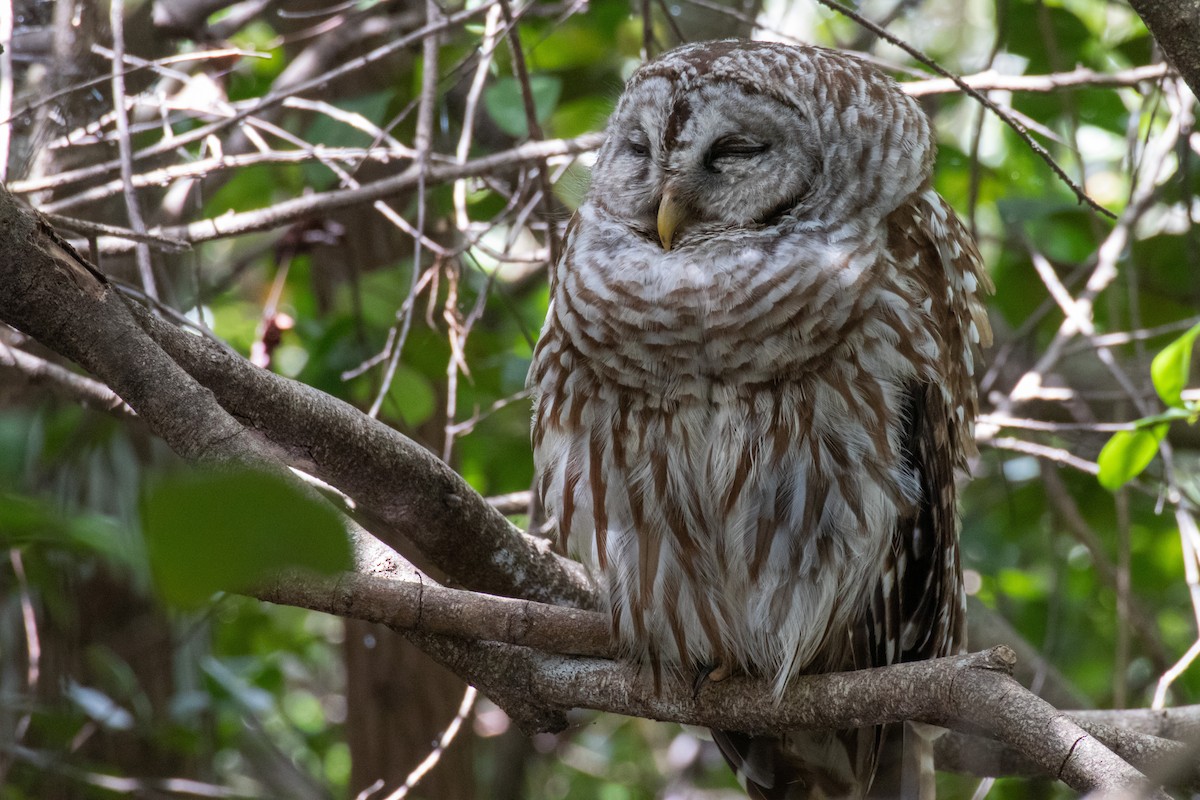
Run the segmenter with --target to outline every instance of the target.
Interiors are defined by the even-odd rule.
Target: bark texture
[[[1168,57],[1184,78],[1194,94],[1200,96],[1200,0],[1130,0],[1130,4],[1138,14]]]

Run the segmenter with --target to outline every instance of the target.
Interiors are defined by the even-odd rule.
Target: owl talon
[[[725,662],[721,662],[716,664],[702,666],[693,682],[693,698],[697,697],[706,684],[720,682],[731,676],[733,671],[731,667]]]

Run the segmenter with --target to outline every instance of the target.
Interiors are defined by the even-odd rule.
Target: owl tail
[[[934,757],[934,743],[947,729],[918,722],[906,722],[903,727],[902,796],[917,798],[921,800],[936,800],[936,777]]]
[[[876,738],[875,728],[842,731],[797,731],[778,736],[752,736],[728,731],[713,731],[714,740],[752,800],[861,800],[871,779],[874,758],[860,759],[856,754],[874,753]]]
[[[779,736],[753,736],[727,731],[713,731],[714,740],[752,800],[935,800],[933,741],[942,729],[920,724],[907,724],[831,732],[799,731]]]

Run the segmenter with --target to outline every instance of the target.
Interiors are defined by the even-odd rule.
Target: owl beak
[[[670,192],[666,190],[662,197],[657,215],[657,228],[661,243],[664,251],[669,251],[676,231],[686,218],[684,207],[678,203]]]

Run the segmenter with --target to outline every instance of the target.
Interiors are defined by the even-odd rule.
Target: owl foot
[[[723,661],[715,664],[701,666],[693,682],[693,697],[696,698],[705,685],[709,683],[717,683],[724,680],[733,674],[733,670],[731,666]]]

